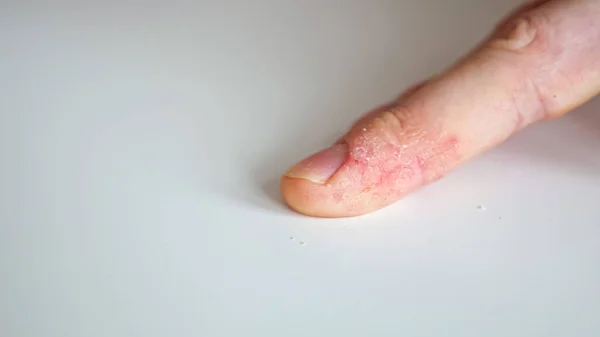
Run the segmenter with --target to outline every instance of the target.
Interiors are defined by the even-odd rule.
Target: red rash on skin
[[[411,146],[388,144],[381,146],[381,142],[374,141],[368,136],[357,138],[351,146],[348,160],[339,171],[344,179],[336,179],[335,175],[325,186],[332,190],[330,196],[334,202],[344,205],[351,210],[355,202],[363,202],[367,200],[390,202],[444,176],[447,171],[461,161],[458,138],[454,136],[447,136],[440,139],[436,137],[422,137],[407,141]],[[368,148],[369,144],[379,144],[378,149]]]

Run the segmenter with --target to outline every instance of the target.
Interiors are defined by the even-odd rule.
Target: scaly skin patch
[[[308,186],[300,179],[285,177],[283,186],[294,186],[295,191],[296,203],[292,199],[290,205],[311,205],[314,214],[320,216],[350,216],[357,215],[386,206],[418,188],[440,178],[461,162],[459,141],[457,137],[431,128],[433,124],[415,114],[408,113],[405,109],[396,106],[382,113],[377,117],[363,123],[357,123],[344,139],[348,146],[348,157],[340,169],[325,184]],[[314,212],[315,207],[319,209],[327,209],[329,212]]]

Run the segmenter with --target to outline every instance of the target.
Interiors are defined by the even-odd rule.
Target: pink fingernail
[[[346,161],[348,157],[348,145],[344,143],[342,144],[336,144],[329,148],[319,152],[303,160],[287,171],[286,176],[292,178],[296,178],[308,180],[312,182],[322,184],[328,181],[341,167]]]

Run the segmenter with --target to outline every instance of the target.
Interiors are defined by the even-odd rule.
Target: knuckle
[[[412,115],[410,111],[403,107],[396,107],[384,112],[377,117],[374,121],[374,125],[381,130],[384,130],[384,133],[388,141],[394,145],[398,145],[404,141],[406,137],[406,129]]]
[[[356,159],[364,158],[369,153],[373,154],[377,153],[379,159],[386,157],[393,156],[396,150],[402,147],[406,143],[408,136],[407,124],[410,124],[411,113],[405,108],[394,107],[384,110],[364,123],[353,128],[346,138],[350,143],[352,147],[361,150],[356,153]]]
[[[512,52],[535,53],[543,53],[548,49],[551,32],[550,24],[541,11],[535,10],[528,12],[522,13],[511,19],[501,26],[494,35],[491,41],[491,47],[501,49]]]

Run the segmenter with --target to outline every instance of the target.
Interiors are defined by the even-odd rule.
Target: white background
[[[592,337],[600,334],[600,99],[561,119],[533,127],[433,185],[380,212],[360,218],[334,220],[312,219],[288,211],[279,198],[278,179],[289,165],[336,139],[359,114],[395,96],[409,85],[443,69],[478,42],[519,0],[476,0],[220,1],[120,3],[108,2],[2,2],[0,10],[0,336],[13,337],[291,336]]]

